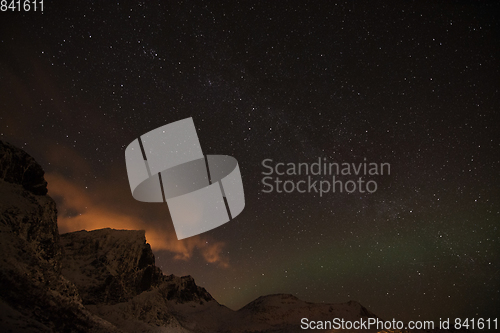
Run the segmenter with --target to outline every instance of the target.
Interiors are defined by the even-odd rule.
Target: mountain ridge
[[[30,156],[20,149],[0,141],[0,286],[0,325],[5,332],[170,332],[179,333],[214,332],[300,332],[300,319],[304,317],[321,319],[342,318],[349,320],[378,317],[356,301],[339,304],[329,304],[305,302],[290,294],[274,294],[259,297],[236,311],[218,303],[206,289],[197,285],[192,276],[165,275],[155,264],[155,257],[146,239],[144,230],[118,230],[107,228],[90,231],[83,230],[60,235],[57,226],[57,211],[55,202],[47,194],[47,184],[42,167]]]

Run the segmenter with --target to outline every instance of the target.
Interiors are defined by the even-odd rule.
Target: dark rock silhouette
[[[113,332],[117,330],[110,324],[89,312],[82,304],[78,290],[75,285],[62,276],[61,271],[62,248],[60,244],[57,223],[57,214],[55,202],[47,195],[46,183],[43,177],[43,169],[25,152],[11,145],[0,142],[0,272],[1,326],[3,332],[89,332]]]
[[[160,269],[155,266],[154,256],[148,243],[146,243],[144,231],[102,229],[93,231],[80,231],[61,235],[61,243],[64,249],[65,255],[63,259],[63,274],[77,286],[84,304],[114,303],[126,301],[146,290],[158,285],[163,279],[163,275]]]
[[[22,150],[15,147],[8,143],[4,143],[0,140],[0,179],[10,183],[19,184],[23,186],[23,188],[36,195],[43,195],[47,194],[47,183],[44,178],[44,171],[42,168],[32,157]]]
[[[0,325],[2,332],[235,332],[300,332],[300,319],[304,317],[327,320],[338,317],[353,320],[376,316],[359,303],[352,301],[342,304],[317,304],[303,301],[291,295],[278,294],[259,297],[238,311],[234,311],[218,303],[204,288],[197,286],[192,276],[179,277],[172,275],[165,276],[155,264],[155,257],[146,241],[144,231],[104,229],[91,231],[81,231],[59,235],[57,225],[57,214],[55,202],[48,196],[43,170],[33,158],[18,148],[0,141]]]

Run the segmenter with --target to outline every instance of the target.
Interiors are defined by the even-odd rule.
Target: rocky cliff
[[[184,313],[182,306],[187,305],[191,309],[201,306],[232,311],[218,304],[206,290],[196,285],[192,277],[165,276],[155,264],[155,257],[145,239],[144,231],[102,229],[88,232],[83,231],[59,235],[57,225],[57,212],[55,203],[47,194],[47,185],[42,167],[26,152],[0,140],[0,326],[2,332],[148,332],[152,331],[191,332],[187,327],[195,328],[197,319]]]
[[[260,297],[238,311],[231,310],[217,302],[204,288],[197,286],[192,277],[165,276],[155,264],[155,257],[146,241],[144,231],[101,229],[92,231],[82,231],[59,235],[57,225],[57,213],[54,201],[48,196],[43,169],[31,157],[21,150],[0,141],[0,327],[2,332],[175,332],[179,333],[196,332],[290,332],[301,331],[299,324],[302,317],[328,319],[339,317],[351,320],[376,316],[355,301],[342,304],[315,304],[302,301],[291,295],[273,295]]]
[[[7,143],[0,142],[0,179],[6,182],[21,185],[26,190],[36,195],[43,195],[47,194],[47,183],[44,178],[44,170],[32,157],[22,150],[15,147]]]
[[[47,194],[46,182],[43,177],[43,169],[25,152],[13,146],[0,141],[0,288],[1,326],[3,331],[22,332],[52,332],[57,331],[86,332],[111,332],[115,331],[112,325],[91,313],[83,306],[77,287],[61,275],[62,253],[57,225],[57,213],[54,201]]]
[[[88,232],[82,231],[61,235],[61,244],[64,249],[65,255],[62,260],[63,266],[62,273],[77,286],[84,304],[98,304],[102,303],[111,304],[126,301],[146,290],[158,285],[163,279],[163,275],[160,269],[155,266],[155,259],[150,247],[146,242],[144,231],[102,229]]]

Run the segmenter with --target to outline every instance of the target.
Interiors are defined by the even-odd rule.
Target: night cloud
[[[223,267],[229,267],[228,259],[223,256],[224,243],[219,241],[213,241],[203,236],[196,236],[179,241],[173,232],[160,227],[161,223],[152,223],[144,220],[130,211],[119,210],[108,207],[105,202],[93,199],[81,186],[57,173],[50,173],[45,176],[49,184],[49,195],[58,199],[59,205],[58,225],[61,233],[83,230],[92,230],[104,228],[139,230],[145,229],[147,242],[151,244],[153,250],[165,250],[173,253],[176,260],[189,260],[195,251],[199,251],[207,263],[215,263]]]

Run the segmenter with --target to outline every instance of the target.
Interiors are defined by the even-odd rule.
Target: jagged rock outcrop
[[[76,287],[61,275],[61,259],[62,255],[56,217],[57,213],[54,201],[47,194],[46,183],[43,177],[43,169],[25,152],[13,146],[0,141],[0,308],[0,325],[3,331],[22,332],[36,331],[41,332],[63,331],[86,332],[90,331],[103,332],[111,332],[115,331],[112,325],[93,315],[83,306]]]
[[[163,280],[163,275],[160,269],[155,266],[155,259],[150,247],[146,242],[144,231],[102,229],[89,232],[85,230],[61,235],[61,243],[64,249],[65,255],[63,259],[63,274],[76,285],[85,304],[115,303],[126,301],[146,290],[159,285]]]
[[[193,302],[197,302],[201,304],[205,302],[215,301],[213,297],[207,292],[205,288],[200,287],[196,285],[195,280],[190,276],[178,277],[174,275],[170,275],[165,277],[165,281],[164,285],[168,291],[165,297],[168,300],[172,300],[178,303]]]
[[[360,304],[352,301],[344,304],[316,304],[302,301],[291,295],[278,294],[260,297],[238,311],[231,310],[217,302],[204,288],[197,286],[192,276],[177,277],[173,275],[165,276],[155,264],[155,257],[146,241],[144,231],[102,229],[93,231],[79,231],[58,236],[57,213],[54,201],[48,196],[42,168],[27,154],[19,149],[0,141],[0,327],[2,332],[164,332],[177,333],[210,332],[302,332],[299,325],[301,317],[329,320],[336,317],[351,320],[375,316]]]
[[[149,332],[158,327],[168,328],[168,332],[229,332],[231,327],[225,324],[227,320],[233,318],[234,312],[216,301],[202,288],[197,286],[191,276],[179,277],[171,275],[166,277],[164,282],[157,286],[141,293],[126,302],[121,302],[113,304],[104,304],[86,305],[89,310],[127,332]]]
[[[233,313],[233,311],[217,303],[205,289],[196,285],[194,279],[190,276],[179,277],[174,275],[165,276],[155,264],[155,257],[146,241],[144,231],[102,229],[91,231],[80,231],[60,235],[64,253],[62,274],[77,286],[84,303],[91,312],[115,325],[122,330],[130,332],[148,332],[157,327],[163,327],[175,332],[212,331],[221,324],[213,321],[214,316],[219,317]],[[189,315],[194,311],[196,316]]]
[[[39,195],[43,195],[47,194],[47,183],[44,178],[44,170],[32,157],[22,150],[15,147],[10,144],[0,141],[0,180],[10,183],[19,184],[25,189],[34,194]]]

